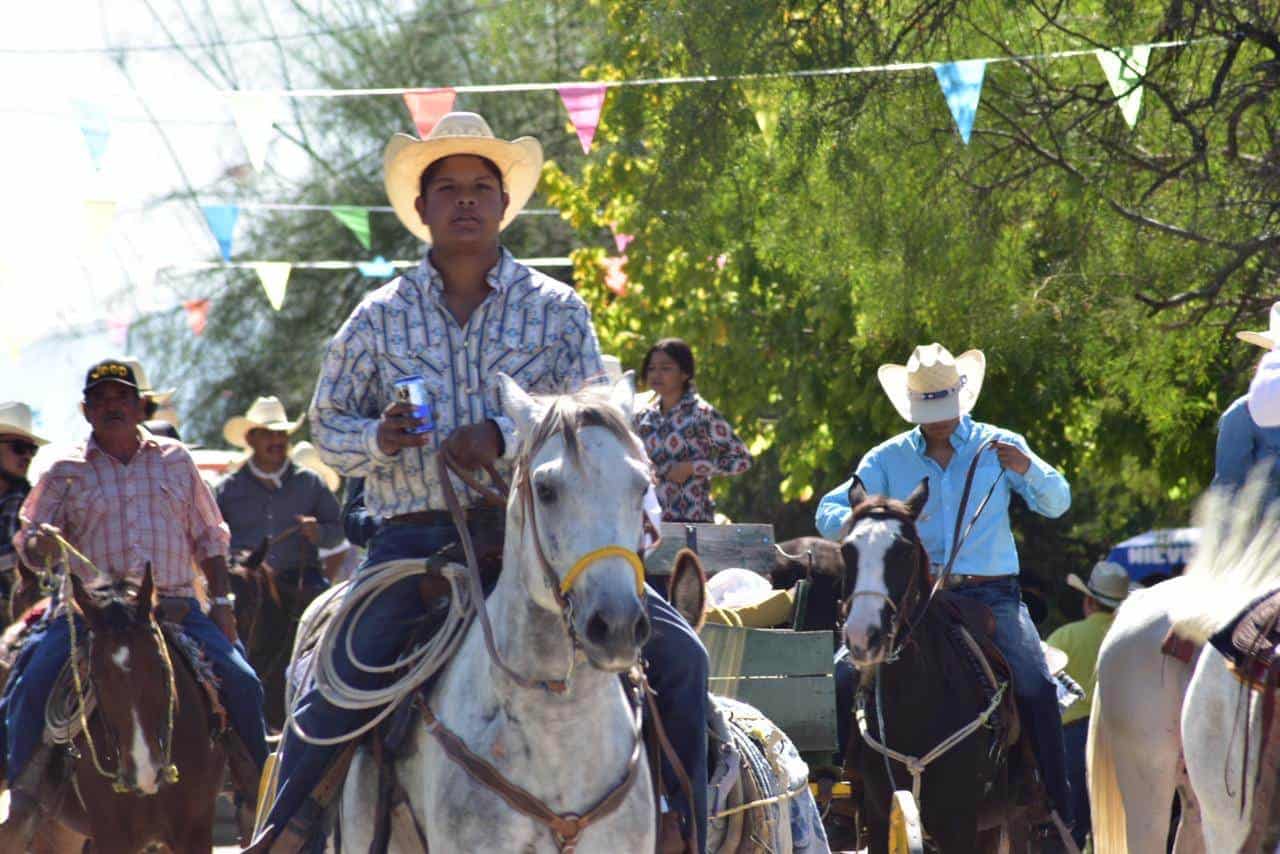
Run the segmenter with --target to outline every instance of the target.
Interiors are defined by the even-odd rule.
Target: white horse
[[[1207,647],[1192,666],[1162,654],[1159,648],[1171,625],[1185,638],[1201,644],[1257,597],[1280,584],[1280,504],[1264,514],[1265,479],[1254,476],[1236,498],[1220,492],[1208,493],[1197,509],[1197,523],[1203,530],[1202,539],[1185,576],[1132,595],[1121,607],[1101,649],[1089,738],[1089,780],[1093,817],[1094,849],[1098,854],[1164,852],[1173,795],[1179,793],[1183,811],[1175,852],[1236,852],[1249,833],[1250,811],[1241,812],[1242,793],[1252,805],[1252,773],[1245,793],[1240,791],[1242,761],[1256,768],[1260,721],[1251,713],[1250,757],[1245,757],[1240,685],[1228,671],[1223,657]],[[1258,703],[1255,694],[1247,705],[1252,712]]]
[[[489,656],[480,627],[474,621],[428,697],[429,706],[442,725],[505,778],[562,816],[582,815],[624,783],[632,766],[637,769],[621,803],[583,830],[575,845],[578,852],[654,851],[656,843],[656,810],[643,748],[634,759],[637,740],[633,712],[619,674],[634,666],[649,629],[634,554],[642,535],[641,506],[649,479],[647,457],[628,427],[634,394],[629,376],[614,388],[613,402],[587,393],[536,402],[505,376],[500,379],[504,411],[515,421],[523,442],[507,511],[503,574],[485,603],[501,662],[527,679],[568,682],[563,694],[519,686]],[[415,727],[396,770],[431,851],[549,852],[570,849],[543,824],[513,809],[497,792],[474,779],[423,726]],[[343,848],[370,850],[378,775],[372,757],[362,747],[350,768],[340,806]],[[564,612],[557,590],[568,576],[571,607]]]

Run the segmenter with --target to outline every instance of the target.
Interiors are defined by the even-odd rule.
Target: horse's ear
[[[849,503],[851,509],[855,508],[865,501],[868,495],[864,485],[860,478],[856,474],[852,477],[851,482],[847,495]]]
[[[706,599],[706,575],[700,560],[696,553],[687,548],[680,550],[676,556],[669,582],[670,602],[695,630],[700,630],[705,621]]]
[[[905,503],[913,519],[919,517],[929,499],[929,478],[926,476],[907,498]]]
[[[97,605],[92,596],[86,589],[80,577],[75,572],[69,572],[69,576],[72,590],[72,597],[81,615],[89,625],[91,631],[97,631],[100,625],[100,619]]]
[[[141,612],[149,615],[152,609],[154,590],[154,582],[151,562],[149,560],[145,566],[143,578],[138,590],[137,601]]]
[[[503,413],[514,422],[518,434],[522,439],[529,436],[540,419],[541,413],[536,401],[519,386],[514,379],[503,373],[498,373],[500,407]]]
[[[633,421],[635,410],[635,374],[634,370],[627,370],[613,386],[611,392],[611,401],[623,414],[629,425]]]

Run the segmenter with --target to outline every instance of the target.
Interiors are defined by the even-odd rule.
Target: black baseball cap
[[[87,371],[83,392],[86,393],[97,385],[108,382],[116,382],[138,390],[138,384],[133,368],[127,362],[116,359],[106,359],[95,364]]]

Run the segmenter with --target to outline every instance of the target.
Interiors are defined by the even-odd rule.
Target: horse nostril
[[[586,637],[589,642],[598,645],[603,645],[608,639],[609,631],[607,622],[597,613],[589,619],[586,629]]]
[[[634,624],[634,640],[636,645],[641,646],[648,640],[651,630],[650,622],[646,614],[642,611],[638,616]]]

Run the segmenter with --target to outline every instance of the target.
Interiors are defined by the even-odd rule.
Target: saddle
[[[1008,685],[995,714],[990,719],[994,730],[993,749],[1002,752],[1011,749],[1018,743],[1021,733],[1020,719],[1014,697],[1012,669],[995,643],[995,616],[987,606],[970,598],[952,593],[946,590],[938,590],[933,602],[951,621],[951,636],[954,647],[961,652],[970,665],[977,682],[983,686],[984,699],[989,703],[1002,683]]]
[[[1275,690],[1280,676],[1280,647],[1280,589],[1256,599],[1207,641],[1226,659],[1233,674],[1259,691]]]

